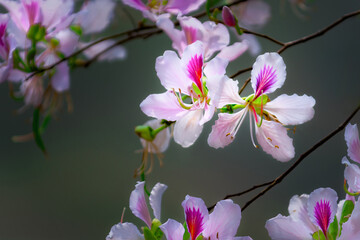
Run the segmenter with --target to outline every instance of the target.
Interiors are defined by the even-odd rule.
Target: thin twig
[[[276,44],[280,45],[281,46],[285,46],[285,43],[282,42],[274,38],[267,35],[255,32],[241,27],[242,31],[245,33],[254,35],[268,40],[275,43]]]
[[[338,133],[344,129],[345,127],[360,109],[360,103],[356,108],[350,115],[340,126],[325,137],[318,142],[305,152],[302,154],[300,156],[296,161],[290,168],[273,180],[271,184],[250,200],[242,207],[242,212],[256,200],[262,196],[272,188],[278,184],[289,174],[309,155],[333,137]]]

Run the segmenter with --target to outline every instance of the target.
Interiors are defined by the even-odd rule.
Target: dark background
[[[171,48],[171,41],[163,34],[144,40],[135,40],[125,45],[128,51],[128,58],[124,61],[97,63],[86,69],[77,69],[72,72],[71,93],[74,105],[74,112],[69,114],[64,110],[59,116],[58,120],[51,123],[44,136],[50,158],[46,160],[34,142],[19,144],[11,142],[11,136],[31,132],[31,110],[19,115],[13,113],[22,105],[11,100],[8,95],[7,83],[0,85],[1,116],[0,137],[0,240],[47,240],[104,239],[112,226],[120,220],[123,207],[127,207],[124,221],[133,222],[140,227],[144,224],[133,215],[128,207],[130,194],[137,180],[133,178],[134,171],[140,164],[141,154],[135,152],[142,148],[133,128],[149,119],[140,111],[139,104],[147,95],[165,91],[156,76],[154,65],[156,57],[162,55],[164,51]],[[315,115],[312,121],[298,126],[295,135],[288,133],[294,139],[296,158],[288,163],[280,163],[251,144],[248,122],[243,124],[234,143],[224,149],[218,150],[209,147],[206,140],[215,118],[206,125],[201,136],[192,147],[184,149],[172,141],[164,159],[164,165],[161,169],[156,160],[154,171],[147,177],[150,188],[158,181],[170,186],[163,197],[162,218],[163,222],[170,217],[183,223],[184,219],[181,203],[187,194],[203,198],[207,204],[211,205],[223,198],[226,194],[238,192],[276,177],[290,166],[298,156],[339,125],[360,102],[360,67],[359,63],[360,17],[355,17],[341,24],[323,36],[286,50],[282,55],[287,67],[287,79],[283,87],[269,96],[273,98],[283,93],[312,95],[316,100]],[[249,235],[254,239],[270,239],[264,227],[266,220],[279,214],[288,215],[287,209],[290,198],[296,194],[309,193],[320,187],[331,187],[337,191],[340,199],[344,198],[342,157],[347,154],[343,131],[311,155],[280,184],[250,206],[244,213],[238,235]],[[360,9],[360,2],[356,0],[340,1],[316,0],[309,4],[311,10],[303,12],[306,18],[301,18],[295,15],[288,1],[269,1],[272,15],[267,25],[259,31],[283,41],[289,41],[312,33],[328,25],[346,13]],[[109,34],[133,28],[119,1],[113,24],[108,30]],[[246,53],[227,68],[228,75],[253,64],[255,58]],[[260,38],[264,52],[277,50],[278,46]],[[249,194],[232,200],[242,205],[254,195]],[[126,7],[127,11],[136,19],[140,19],[141,14]],[[241,83],[248,78],[249,72],[236,78]],[[351,123],[360,123],[359,113]],[[243,96],[252,92],[249,85]]]

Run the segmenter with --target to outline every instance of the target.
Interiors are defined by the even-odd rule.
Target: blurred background
[[[56,121],[51,122],[44,136],[44,140],[49,154],[49,159],[45,158],[34,142],[18,144],[11,141],[11,136],[29,133],[31,129],[31,110],[19,115],[14,112],[22,106],[9,98],[7,83],[0,85],[1,112],[0,143],[0,240],[47,240],[104,239],[112,226],[120,221],[122,210],[126,207],[124,220],[143,227],[143,222],[133,216],[129,208],[129,197],[137,180],[133,176],[141,161],[141,145],[134,131],[134,127],[147,121],[148,117],[142,113],[139,107],[140,102],[152,93],[160,93],[164,90],[156,76],[155,59],[171,47],[171,42],[164,33],[144,40],[136,40],[126,44],[128,55],[126,60],[113,62],[95,63],[86,69],[82,68],[75,69],[71,75],[71,92],[75,111],[69,115],[64,108]],[[181,203],[187,194],[202,198],[209,207],[228,194],[239,192],[257,184],[272,180],[288,168],[301,154],[339,125],[360,102],[360,30],[360,16],[346,21],[323,36],[286,50],[282,55],[287,67],[287,78],[283,87],[269,96],[273,98],[283,93],[313,96],[316,100],[314,120],[297,127],[296,133],[288,132],[294,140],[296,158],[287,163],[280,163],[259,149],[255,149],[251,143],[248,123],[243,124],[234,142],[224,149],[216,150],[207,145],[207,138],[216,117],[206,125],[200,137],[193,146],[184,149],[172,141],[163,159],[163,168],[156,160],[153,171],[147,177],[149,189],[157,182],[168,184],[168,189],[164,195],[162,207],[162,221],[170,217],[183,223],[184,219]],[[289,200],[293,195],[311,192],[318,187],[330,187],[337,191],[340,199],[344,198],[343,185],[344,166],[340,163],[347,150],[342,131],[311,155],[282,182],[244,211],[238,233],[239,237],[248,235],[255,239],[270,239],[264,226],[266,221],[280,213],[286,216]],[[360,9],[360,2],[356,0],[340,1],[315,0],[308,3],[309,10],[300,10],[301,16],[291,7],[290,1],[268,1],[272,12],[268,23],[258,31],[285,42],[310,34],[328,25],[345,14]],[[128,14],[138,21],[142,14],[124,6],[119,0],[113,22],[106,35],[134,28]],[[228,76],[253,64],[256,58],[246,53],[227,67]],[[261,53],[278,50],[278,46],[266,40],[258,39],[262,47]],[[242,207],[256,192],[232,199]],[[251,73],[246,73],[236,78],[242,84]],[[351,122],[360,124],[360,113]],[[243,95],[250,94],[252,90],[249,84]]]

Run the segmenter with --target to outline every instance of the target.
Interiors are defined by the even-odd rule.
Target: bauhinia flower
[[[241,211],[240,207],[232,202],[232,200],[222,200],[217,203],[212,213],[210,215],[203,200],[199,198],[188,196],[185,199],[182,203],[184,210],[187,230],[190,234],[190,240],[194,240],[201,236],[207,240],[215,239],[232,240],[251,240],[251,237],[234,237],[240,224],[241,216]],[[185,232],[184,227],[182,224],[170,218],[167,222],[160,226],[160,228],[163,232],[168,240],[182,240]]]
[[[203,42],[205,54],[204,52],[205,61],[209,59],[213,56],[215,52],[219,52],[217,56],[218,57],[231,61],[237,58],[247,50],[247,45],[241,42],[237,42],[230,46],[228,46],[230,42],[230,36],[226,27],[222,24],[217,24],[212,21],[209,21],[202,23],[196,18],[185,16],[177,16],[181,27],[181,31],[175,28],[174,24],[168,16],[160,16],[157,22],[157,26],[167,34],[173,42],[172,47],[177,50],[181,57],[186,47],[198,40]]]
[[[337,203],[337,194],[332,188],[318,188],[309,195],[304,194],[300,196],[296,195],[291,198],[288,210],[290,215],[291,216],[286,216],[278,215],[271,219],[267,220],[265,227],[268,231],[269,235],[272,240],[283,240],[287,239],[292,240],[313,240],[313,235],[324,234],[327,240],[329,236],[329,226],[334,220],[337,213],[338,206]]]
[[[227,61],[219,58],[213,58],[209,63],[204,63],[204,47],[202,42],[198,41],[185,48],[181,60],[174,51],[165,51],[164,55],[157,58],[155,68],[162,85],[166,88],[167,92],[160,94],[150,94],[140,105],[142,111],[149,116],[160,119],[165,119],[169,121],[176,121],[174,128],[174,141],[184,147],[188,147],[194,143],[202,131],[204,123],[212,119],[223,84],[225,77],[225,69],[228,63]]]
[[[346,126],[345,133],[345,138],[348,148],[347,152],[350,159],[354,161],[355,162],[360,163],[360,142],[358,129],[356,124],[353,125],[349,124]],[[360,169],[358,165],[349,162],[349,161],[345,156],[342,160],[342,163],[347,165],[345,169],[344,176],[351,191],[358,192],[360,195]]]
[[[123,3],[142,12],[144,17],[149,19],[155,22],[157,19],[158,15],[165,13],[176,14],[174,15],[181,14],[185,15],[198,9],[206,0],[165,0],[167,1],[161,0],[149,0],[146,5],[142,0],[123,0]]]
[[[290,96],[284,94],[271,101],[267,95],[283,85],[286,77],[286,67],[284,62],[280,55],[276,53],[265,53],[257,58],[251,73],[251,85],[255,93],[245,98],[239,96],[238,82],[227,78],[224,83],[223,90],[218,103],[218,107],[223,107],[218,119],[213,127],[208,139],[209,145],[215,148],[222,148],[234,141],[235,137],[248,112],[250,120],[250,135],[254,146],[257,147],[253,139],[253,124],[254,122],[257,141],[264,151],[279,161],[286,162],[293,158],[295,153],[291,138],[287,134],[287,129],[282,125],[294,125],[301,124],[309,120],[313,117],[315,100],[307,95],[299,96],[295,94]]]
[[[150,194],[149,201],[151,207],[152,207],[155,218],[153,221],[151,218],[146,200],[146,196],[144,190],[145,182],[138,182],[135,187],[130,196],[130,208],[133,214],[137,217],[144,221],[147,226],[146,229],[149,230],[153,230],[154,226],[158,228],[159,224],[157,225],[153,223],[159,223],[161,215],[161,203],[163,194],[167,188],[165,184],[158,183],[154,186]],[[121,222],[113,226],[110,231],[106,239],[109,240],[144,240],[144,237],[133,223],[123,222]]]

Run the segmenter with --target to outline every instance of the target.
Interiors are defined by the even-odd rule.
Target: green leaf
[[[17,50],[16,48],[13,52],[13,60],[14,68],[17,69],[21,70],[22,71],[26,71],[27,66],[23,60],[20,56],[18,48]],[[21,64],[22,66],[19,65]]]
[[[151,231],[157,239],[161,239],[163,235],[163,233],[161,229],[159,228],[162,224],[159,220],[155,218],[152,222]]]
[[[325,236],[321,230],[320,230],[316,232],[312,235],[312,236],[314,240],[326,240]]]
[[[332,238],[334,240],[337,238],[339,228],[338,230],[338,228],[339,224],[336,216],[335,215],[334,220],[329,226],[329,229],[328,230],[330,238]]]
[[[145,240],[157,240],[157,239],[154,234],[150,231],[148,227],[144,227],[144,236]]]
[[[207,0],[206,5],[206,11],[209,17],[211,17],[211,11],[210,13],[211,8],[215,7],[221,0]]]
[[[183,236],[183,240],[189,240],[190,238],[190,233],[188,231],[186,222],[183,224],[185,231]]]
[[[80,25],[71,25],[70,27],[70,31],[71,30],[75,33],[80,36],[82,36],[82,31],[83,31]]]
[[[342,229],[342,224],[348,221],[348,220],[351,215],[354,208],[354,204],[353,201],[349,200],[346,200],[344,203],[342,210],[340,221],[340,225],[341,227],[340,234]]]
[[[47,127],[50,122],[51,118],[51,114],[47,114],[44,119],[41,125],[39,130],[41,135],[43,134]]]
[[[32,123],[34,138],[37,145],[42,151],[45,154],[43,155],[47,155],[47,152],[45,146],[41,137],[40,128],[40,108],[38,107],[39,108],[35,108],[33,115],[33,125]]]

